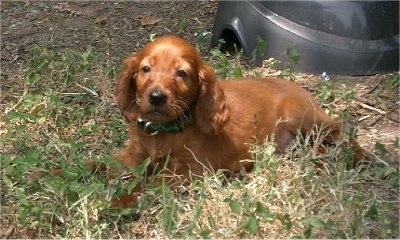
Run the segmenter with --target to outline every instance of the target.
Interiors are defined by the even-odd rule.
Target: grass
[[[23,67],[16,83],[12,84],[11,75],[7,91],[2,92],[6,95],[0,123],[1,145],[1,237],[28,238],[271,238],[400,238],[398,220],[399,168],[386,163],[391,156],[389,149],[399,150],[399,139],[392,144],[375,142],[375,153],[383,161],[373,164],[367,169],[346,169],[343,159],[347,154],[338,146],[332,146],[326,156],[318,155],[315,146],[310,146],[310,138],[298,139],[292,150],[283,155],[273,155],[274,145],[270,143],[260,146],[251,146],[255,169],[241,178],[225,179],[223,172],[206,172],[204,178],[193,182],[190,186],[171,191],[165,184],[146,186],[144,195],[136,207],[119,211],[110,209],[109,201],[115,194],[132,189],[138,182],[123,180],[123,176],[108,177],[100,169],[92,174],[85,161],[92,161],[114,165],[111,155],[121,148],[126,138],[127,125],[123,120],[113,99],[113,83],[116,72],[114,66],[102,67],[96,64],[96,55],[89,45],[85,51],[79,52],[70,49],[60,52],[37,48],[31,49],[31,62]],[[350,121],[355,108],[353,101],[355,93],[345,85],[337,86],[331,83],[320,83],[315,93],[320,102],[334,115],[341,115]],[[213,49],[208,59],[216,68],[217,72],[227,78],[245,76],[261,76],[263,71],[272,72],[276,70],[255,69],[244,62],[239,54],[230,56]],[[398,87],[398,79],[390,75],[384,85],[393,91]],[[317,171],[313,162],[325,158],[330,159],[321,171]],[[144,167],[135,170],[123,169],[125,173],[142,175]],[[53,168],[63,169],[63,177],[54,174]],[[291,79],[297,75],[289,73],[287,77]],[[342,103],[340,108],[334,108],[338,102]],[[184,30],[184,22],[178,26]],[[268,64],[275,64],[271,59]]]

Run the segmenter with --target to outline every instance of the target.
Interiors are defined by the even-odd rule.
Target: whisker
[[[178,117],[176,118],[183,118],[186,120],[188,120],[188,116],[185,115],[185,113],[189,108],[188,104],[183,100],[181,99],[177,99],[174,103],[169,106],[169,110],[175,115]]]

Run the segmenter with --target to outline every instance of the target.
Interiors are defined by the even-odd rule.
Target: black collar
[[[135,125],[139,128],[144,130],[148,135],[153,136],[157,135],[159,133],[178,133],[183,131],[185,127],[192,124],[192,116],[190,111],[189,111],[185,113],[184,117],[181,118],[176,120],[164,123],[155,123],[148,120],[147,119],[139,118],[136,120]]]
[[[146,132],[151,136],[157,135],[159,133],[177,133],[182,132],[183,128],[182,124],[178,121],[173,121],[165,123],[154,123],[145,119],[139,118],[136,122],[136,126],[142,129]]]

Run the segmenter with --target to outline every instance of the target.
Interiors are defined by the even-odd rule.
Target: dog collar
[[[136,122],[136,126],[142,129],[146,132],[151,136],[155,136],[159,133],[177,133],[182,132],[183,128],[183,123],[179,121],[173,121],[165,123],[154,123],[145,119],[139,118],[138,118]]]

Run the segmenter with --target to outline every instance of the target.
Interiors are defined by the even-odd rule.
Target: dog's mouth
[[[164,109],[156,108],[155,109],[151,109],[145,113],[142,117],[150,121],[155,122],[161,123],[164,122],[168,122],[173,120],[177,117],[171,115],[169,112]]]
[[[151,115],[158,116],[165,115],[165,113],[161,110],[155,110],[148,113]]]
[[[189,109],[184,101],[171,101],[166,103],[159,106],[152,105],[147,101],[137,101],[141,113],[140,118],[156,123],[164,123],[168,122],[175,121],[181,118],[186,118],[186,113]]]

